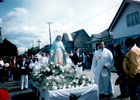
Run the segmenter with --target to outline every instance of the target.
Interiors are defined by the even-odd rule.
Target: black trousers
[[[129,93],[131,100],[140,100],[140,73],[139,73],[135,75],[133,79],[129,77],[128,85],[129,89]]]

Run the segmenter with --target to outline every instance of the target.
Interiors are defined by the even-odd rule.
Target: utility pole
[[[38,42],[38,46],[40,50],[40,42],[41,42],[39,38],[37,42]]]
[[[2,27],[0,27],[0,43],[3,43],[1,31]]]
[[[34,41],[32,39],[32,49],[34,46]]]
[[[49,25],[49,29],[50,41],[50,47],[52,43],[51,42],[51,35],[50,24],[53,22],[45,22]]]

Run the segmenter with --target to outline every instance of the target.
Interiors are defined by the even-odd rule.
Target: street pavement
[[[0,88],[6,88],[8,92],[9,96],[9,100],[38,100],[38,99],[35,95],[31,89],[20,91],[20,80],[18,80],[11,82],[6,82],[8,81],[1,83],[0,84]],[[111,76],[112,81],[114,88],[114,94],[112,98],[105,98],[100,100],[120,100],[122,99],[117,99],[116,97],[121,94],[120,93],[119,87],[118,85],[116,86],[114,85],[115,83],[115,81],[118,76],[116,73],[113,72],[111,73],[112,77]],[[91,71],[90,73],[90,70],[87,69],[83,71],[83,74],[85,74],[91,78],[93,78],[93,74],[94,75]]]

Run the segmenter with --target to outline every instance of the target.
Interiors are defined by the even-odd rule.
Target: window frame
[[[126,16],[127,27],[133,26],[139,24],[140,22],[139,11],[137,11],[135,12],[130,14]],[[139,19],[136,19],[137,18]]]

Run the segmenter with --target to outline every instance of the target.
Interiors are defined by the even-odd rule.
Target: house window
[[[138,24],[139,24],[140,20],[139,19],[139,12],[137,10],[137,12],[130,14],[126,16],[127,24],[128,27]]]
[[[120,38],[118,39],[114,39],[114,44],[120,44]]]
[[[124,37],[126,38],[121,38],[120,41],[121,47],[125,47],[125,40],[128,38]]]

